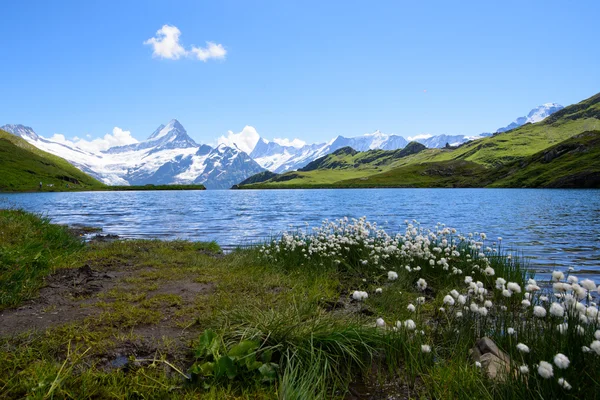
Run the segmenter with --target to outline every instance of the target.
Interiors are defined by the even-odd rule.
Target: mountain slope
[[[0,191],[32,191],[39,190],[39,183],[43,182],[43,190],[66,190],[68,185],[71,190],[94,189],[104,187],[103,184],[76,168],[63,159],[38,149],[21,138],[0,129]]]
[[[37,135],[32,129],[21,125],[6,125],[7,129],[39,148],[63,157],[76,167],[111,185],[143,185],[152,184],[156,185],[179,184],[203,184],[209,189],[227,189],[241,180],[264,170],[245,153],[237,149],[221,145],[215,148],[205,145],[199,145],[192,140],[178,120],[172,120],[165,125],[161,125],[144,141],[123,146],[112,147],[104,151],[90,152],[71,145],[50,140]]]
[[[516,129],[471,142],[461,146],[456,151],[440,153],[433,161],[444,161],[452,159],[460,159],[477,162],[489,166],[498,166],[522,157],[529,156],[581,133],[600,129],[600,93],[579,103],[566,107],[540,122],[533,124],[526,124]]]
[[[395,161],[390,161],[395,152],[371,151],[360,153],[343,151],[354,160],[370,156],[368,166],[344,161],[341,154],[320,159],[310,164],[301,171],[281,175],[258,184],[243,186],[268,188],[289,187],[479,187],[487,186],[526,187],[598,187],[600,183],[596,177],[600,169],[598,153],[599,143],[594,132],[600,129],[600,93],[577,104],[565,108],[535,124],[530,123],[512,130],[466,143],[456,148],[434,149],[420,149],[412,154],[408,154]],[[553,157],[555,153],[562,156]]]

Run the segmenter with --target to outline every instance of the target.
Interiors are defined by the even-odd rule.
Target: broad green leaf
[[[228,355],[234,359],[238,358],[242,358],[254,352],[259,346],[259,342],[249,340],[245,340],[234,346],[229,350]]]
[[[199,370],[200,369],[202,375],[207,376],[209,376],[213,374],[214,370],[214,363],[212,362],[206,362],[199,366]]]
[[[261,360],[265,363],[269,363],[271,361],[272,357],[272,351],[270,350],[266,350],[268,351],[264,351],[261,356]]]
[[[220,346],[220,339],[216,333],[212,330],[208,329],[200,336],[198,345],[195,350],[195,354],[197,358],[201,358],[207,356],[212,356],[214,357],[218,355],[218,351]]]
[[[264,363],[259,369],[259,371],[263,377],[264,382],[265,381],[271,381],[275,380],[277,376],[277,372],[276,370],[277,364],[271,363]]]
[[[228,356],[222,356],[216,361],[215,366],[215,377],[220,378],[226,375],[230,379],[234,379],[237,375],[237,368],[232,359]]]
[[[263,364],[263,363],[259,361],[254,360],[252,361],[248,361],[246,362],[246,366],[249,371],[253,371],[260,368]]]

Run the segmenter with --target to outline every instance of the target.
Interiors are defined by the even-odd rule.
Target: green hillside
[[[105,185],[81,171],[63,159],[43,151],[30,144],[23,139],[4,131],[0,130],[0,191],[40,191],[39,182],[43,183],[43,191],[85,190],[105,188]]]
[[[454,149],[428,149],[418,148],[412,143],[404,149],[393,151],[373,150],[365,152],[357,152],[350,148],[341,149],[329,155],[314,161],[301,170],[278,175],[262,182],[248,185],[240,185],[240,188],[380,187],[600,187],[598,176],[600,172],[600,144],[597,136],[600,131],[600,93],[579,103],[569,106],[536,124],[528,124],[513,130],[467,143]]]

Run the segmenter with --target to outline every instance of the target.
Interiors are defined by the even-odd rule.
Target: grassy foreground
[[[0,398],[262,398],[266,399],[393,398],[599,398],[600,337],[595,283],[557,272],[553,289],[558,297],[544,291],[531,277],[519,259],[503,252],[500,240],[488,240],[483,233],[462,235],[440,224],[429,231],[416,224],[407,224],[406,231],[392,236],[364,220],[327,222],[313,231],[288,233],[266,245],[223,255],[215,243],[143,241],[81,242],[47,220],[20,211],[4,210],[0,212],[0,285],[2,291],[0,338]],[[511,359],[500,379],[492,379],[468,354],[478,337],[490,336]]]

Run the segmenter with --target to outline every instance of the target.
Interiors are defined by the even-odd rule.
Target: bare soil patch
[[[91,316],[97,315],[104,310],[94,306],[98,296],[116,287],[123,286],[123,279],[137,276],[140,271],[133,268],[129,265],[111,265],[92,268],[88,263],[79,268],[73,269],[61,269],[46,278],[46,286],[40,290],[38,297],[28,301],[17,308],[4,310],[0,314],[0,337],[13,336],[30,330],[41,331],[57,326],[79,321]],[[209,293],[213,290],[213,285],[209,283],[199,283],[188,280],[169,280],[161,283],[156,290],[149,291],[147,295],[170,294],[179,296],[182,302],[176,308],[191,306],[198,295]],[[164,336],[175,336],[181,328],[172,328],[168,322],[173,319],[174,310],[172,306],[164,305],[163,319],[160,326],[137,327],[141,336],[148,338],[160,338]]]

